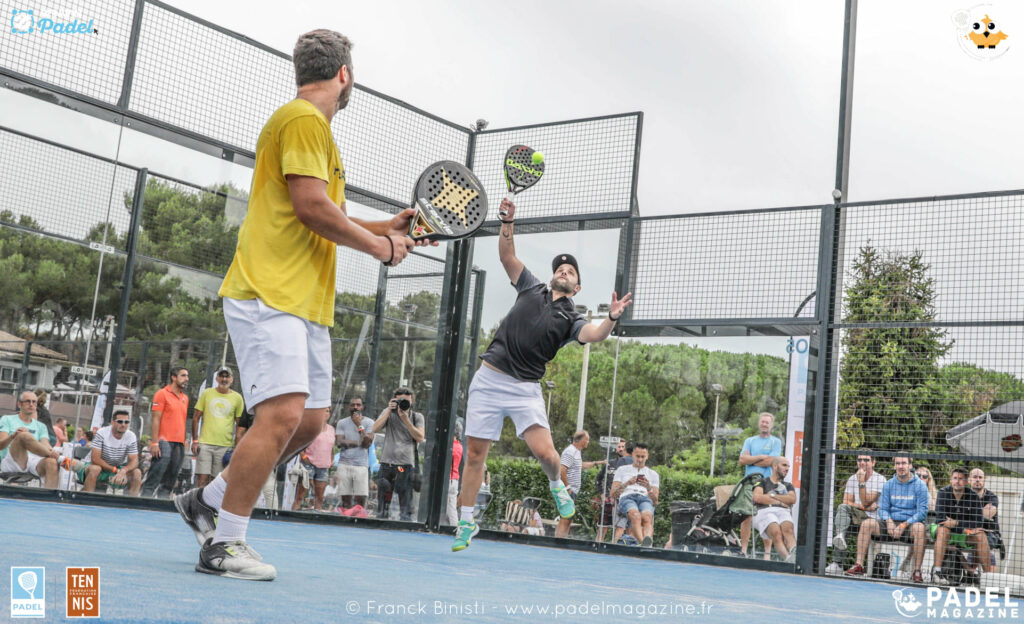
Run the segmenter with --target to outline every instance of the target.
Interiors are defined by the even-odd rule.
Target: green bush
[[[557,514],[549,489],[549,482],[538,461],[532,458],[489,457],[487,461],[487,469],[490,474],[490,485],[493,498],[485,515],[485,526],[497,528],[504,515],[506,505],[509,501],[532,497],[539,498],[542,502],[539,512],[544,519],[554,519]],[[712,496],[714,486],[724,484],[735,484],[741,477],[740,471],[723,476],[709,477],[705,474],[682,469],[683,460],[676,457],[674,466],[651,466],[660,476],[659,501],[655,509],[655,544],[663,546],[671,534],[670,501],[702,501]],[[596,478],[600,468],[583,470],[581,491],[577,499],[577,513],[572,522],[582,525],[575,536],[591,539],[595,538],[599,510],[591,501],[598,493]]]

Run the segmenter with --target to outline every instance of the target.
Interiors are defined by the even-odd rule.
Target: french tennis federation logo
[[[895,589],[892,594],[896,608],[899,614],[905,617],[910,618],[916,617],[920,615],[924,612],[924,603],[920,601],[913,591],[908,588]]]
[[[66,567],[66,618],[100,618],[100,567]]]
[[[45,567],[11,567],[11,618],[45,618]]]

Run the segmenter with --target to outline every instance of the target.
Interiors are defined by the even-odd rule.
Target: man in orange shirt
[[[152,403],[151,439],[149,447],[153,460],[142,488],[142,497],[155,497],[162,485],[168,495],[173,490],[184,456],[185,433],[189,398],[185,393],[188,384],[189,376],[187,369],[180,367],[171,368],[170,383],[155,394]]]

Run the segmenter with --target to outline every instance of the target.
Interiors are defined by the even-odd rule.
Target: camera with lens
[[[395,400],[397,406],[400,411],[408,411],[411,407],[411,403],[409,399],[404,398],[400,398]]]

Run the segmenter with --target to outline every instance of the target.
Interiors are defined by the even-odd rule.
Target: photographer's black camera
[[[403,398],[395,400],[399,410],[404,411],[408,411],[411,407],[411,403],[409,399]]]

